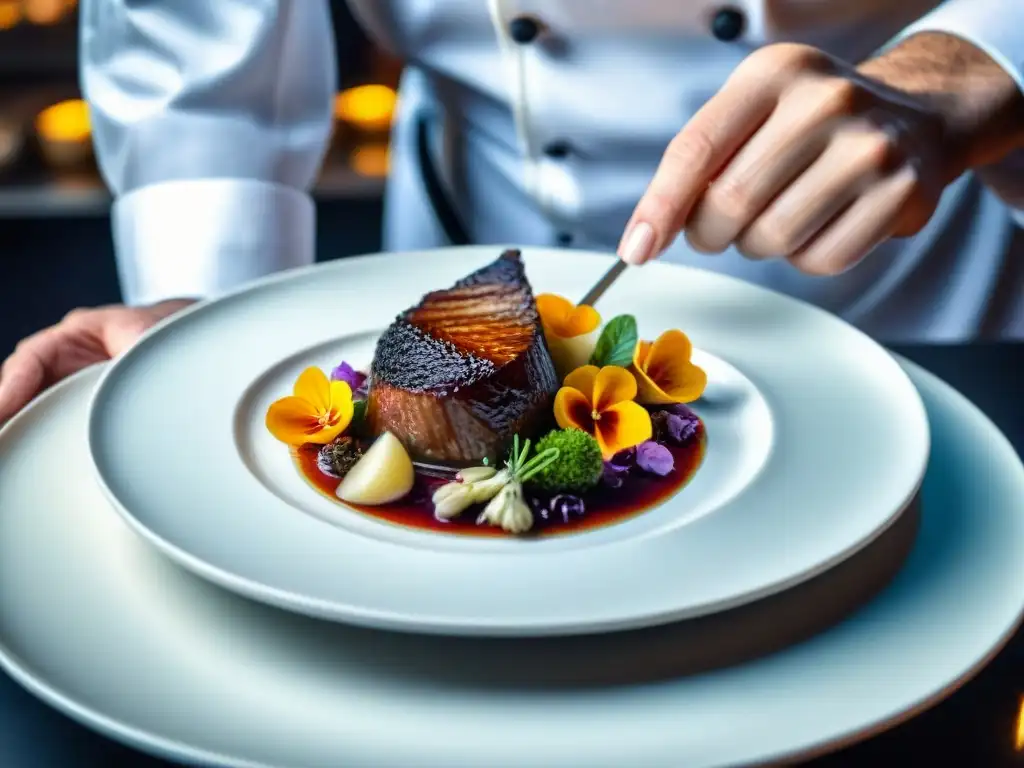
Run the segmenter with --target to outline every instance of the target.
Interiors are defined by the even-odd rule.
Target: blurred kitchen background
[[[0,361],[7,355],[20,338],[58,320],[71,308],[119,301],[110,233],[109,210],[111,199],[94,165],[87,114],[79,94],[77,70],[77,0],[0,0]],[[344,0],[332,0],[340,85],[335,107],[336,127],[332,145],[314,193],[319,207],[319,248],[322,259],[375,251],[380,243],[381,194],[388,161],[387,131],[392,115],[400,66],[369,42],[347,10]]]

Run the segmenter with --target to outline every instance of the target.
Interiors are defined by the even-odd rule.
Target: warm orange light
[[[369,145],[359,147],[354,150],[350,158],[351,167],[357,173],[364,176],[382,177],[387,175],[389,166],[389,147],[385,144]]]
[[[42,111],[36,119],[36,129],[41,139],[52,142],[84,142],[88,140],[90,135],[90,126],[88,108],[85,102],[77,99],[58,103]]]
[[[30,22],[40,25],[50,25],[60,21],[68,10],[66,0],[25,0],[24,7],[25,16]]]
[[[1019,752],[1024,751],[1024,697],[1022,697],[1020,703],[1016,723],[1014,738],[1014,744],[1015,750]]]
[[[349,89],[336,96],[334,113],[337,120],[352,124],[365,130],[388,130],[397,104],[397,95],[393,88],[382,85],[364,85]]]
[[[19,0],[0,0],[0,30],[4,30],[14,28],[22,19],[22,10]]]

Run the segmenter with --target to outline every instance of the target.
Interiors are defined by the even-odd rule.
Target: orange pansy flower
[[[618,366],[607,366],[599,368],[590,364],[575,370],[567,376],[555,399],[554,410],[556,421],[561,428],[577,428],[587,432],[595,437],[606,460],[620,451],[636,446],[652,437],[652,425],[649,412],[633,400],[637,393],[637,383],[630,371]]]
[[[537,295],[536,300],[537,308],[546,331],[552,332],[561,338],[570,338],[593,332],[600,325],[601,319],[599,313],[592,307],[588,305],[576,306],[563,297],[553,294],[548,293]]]
[[[553,294],[542,294],[535,297],[548,347],[557,372],[563,377],[575,369],[586,364],[592,354],[598,337],[601,320],[600,314],[592,307],[588,305],[576,306],[563,297]]]
[[[354,408],[351,386],[345,381],[329,381],[325,373],[317,367],[310,367],[301,373],[294,386],[293,395],[278,400],[269,407],[266,417],[266,426],[275,438],[294,447],[307,443],[327,444],[344,432],[352,420]]]
[[[705,371],[691,362],[692,344],[686,335],[678,330],[670,330],[661,334],[654,342],[639,341],[635,349],[631,371],[636,377],[638,389],[637,401],[647,405],[660,405],[692,402],[701,396],[707,384],[707,376]]]

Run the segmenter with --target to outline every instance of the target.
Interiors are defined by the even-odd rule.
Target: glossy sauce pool
[[[674,458],[674,470],[664,478],[649,475],[635,470],[620,489],[611,489],[601,485],[584,496],[587,511],[582,518],[571,519],[567,522],[561,519],[546,521],[537,518],[531,535],[555,535],[585,531],[624,521],[657,505],[683,488],[699,468],[705,452],[705,434],[702,428],[695,439],[681,447],[669,446]],[[367,506],[344,503],[337,499],[335,492],[341,481],[320,471],[316,462],[320,445],[305,445],[292,452],[301,473],[313,487],[335,502],[381,521],[409,528],[433,532],[474,536],[506,536],[500,528],[476,524],[476,518],[483,506],[474,506],[452,521],[439,521],[434,518],[430,494],[447,481],[418,474],[415,488],[405,499],[388,505]]]

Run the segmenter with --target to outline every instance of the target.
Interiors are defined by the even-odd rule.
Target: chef
[[[385,202],[384,247],[394,251],[473,243],[517,243],[616,252],[636,265],[657,258],[724,272],[815,303],[886,341],[962,342],[982,338],[1024,338],[1024,16],[1022,0],[446,0],[350,0],[350,8],[375,39],[405,60]],[[125,348],[150,324],[194,300],[314,259],[315,208],[309,193],[329,140],[336,81],[329,3],[324,0],[150,0],[82,0],[81,79],[91,110],[98,163],[114,194],[113,231],[125,306],[81,310],[25,341],[3,367],[0,383],[0,423],[45,385]]]

